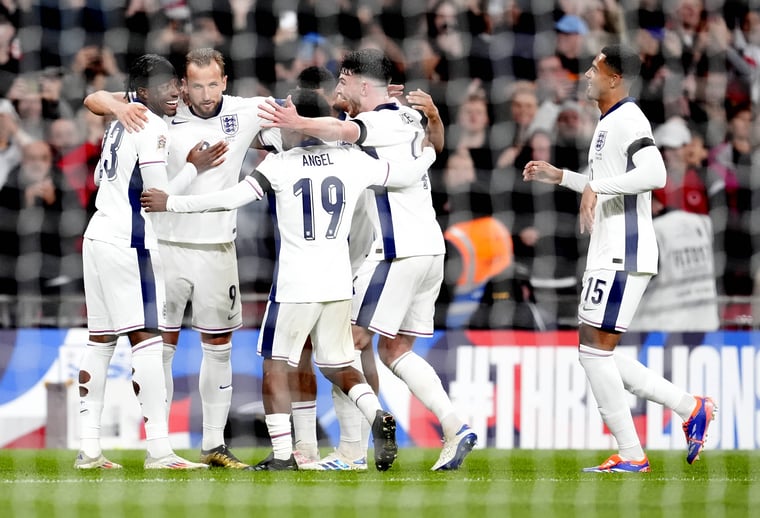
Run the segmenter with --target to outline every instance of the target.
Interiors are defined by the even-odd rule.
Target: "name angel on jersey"
[[[328,153],[324,153],[319,155],[303,155],[302,160],[302,166],[306,167],[309,166],[321,166],[334,165]]]

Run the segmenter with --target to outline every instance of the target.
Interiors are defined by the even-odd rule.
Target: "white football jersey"
[[[265,101],[264,97],[246,98],[224,95],[218,114],[207,119],[195,116],[189,106],[181,103],[175,116],[165,118],[171,134],[168,171],[170,182],[185,165],[188,152],[202,140],[212,145],[225,139],[230,146],[221,165],[197,175],[182,194],[200,194],[217,191],[236,185],[239,181],[244,157],[254,138],[260,131],[263,120],[258,117],[258,105]],[[189,214],[158,213],[154,215],[156,230],[159,239],[174,242],[204,244],[232,242],[236,236],[237,211]]]
[[[445,253],[444,239],[433,208],[428,174],[426,170],[417,182],[408,187],[396,189],[373,187],[370,195],[366,196],[369,206],[367,211],[375,230],[375,239],[369,251],[369,257],[390,259],[422,255],[439,255]],[[365,152],[393,163],[408,161],[420,156],[425,135],[420,112],[393,102],[378,106],[374,111],[360,113],[355,119],[360,120],[366,128],[366,134],[356,142]]]
[[[591,142],[588,156],[589,172],[589,183],[594,191],[598,193],[594,226],[590,239],[586,270],[603,269],[619,270],[657,274],[658,252],[651,212],[651,187],[658,182],[656,177],[665,172],[664,164],[660,167],[635,167],[633,156],[636,152],[649,146],[656,150],[650,124],[641,110],[632,98],[626,98],[612,108],[600,119]],[[657,152],[660,163],[663,159]],[[617,194],[603,194],[613,192]]]
[[[275,230],[277,260],[270,297],[272,301],[290,303],[347,300],[352,298],[352,271],[349,257],[348,238],[352,215],[359,198],[369,185],[393,184],[396,178],[408,184],[410,173],[390,167],[386,161],[374,159],[354,147],[313,146],[294,148],[282,153],[268,155],[256,169],[270,182],[269,202]],[[425,165],[425,171],[435,157],[431,151],[430,159]]]
[[[154,249],[158,246],[152,222],[141,208],[140,197],[145,184],[166,186],[167,149],[169,144],[168,129],[163,119],[147,110],[148,121],[140,132],[130,134],[119,121],[112,122],[106,131],[102,145],[101,155],[95,174],[101,178],[96,197],[96,211],[90,221],[84,234],[85,237],[126,247]],[[145,181],[143,174],[160,175],[164,177]],[[148,168],[144,173],[140,168]]]

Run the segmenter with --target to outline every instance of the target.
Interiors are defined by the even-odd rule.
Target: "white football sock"
[[[102,411],[104,403],[105,388],[108,368],[116,346],[116,341],[105,343],[88,341],[81,361],[79,375],[80,413],[79,417],[80,429],[80,449],[89,457],[96,458],[101,454],[100,437]]]
[[[615,353],[615,361],[626,389],[637,396],[660,404],[674,411],[684,420],[688,419],[696,404],[696,399],[691,395],[645,366],[635,359],[623,354]]]
[[[616,364],[613,351],[607,351],[580,344],[579,349],[579,358],[591,387],[593,394],[596,399],[602,419],[618,443],[619,453],[624,460],[642,460],[645,456],[638,437],[626,398],[624,385]]]
[[[232,385],[231,350],[232,344],[229,342],[222,345],[213,345],[202,343],[202,359],[199,376],[199,389],[202,403],[203,425],[202,450],[208,450],[224,444],[224,432],[232,399]]]
[[[360,383],[353,386],[348,392],[348,396],[354,403],[368,421],[373,422],[376,416],[377,410],[382,410],[382,408],[377,397],[371,387],[366,383]]]
[[[290,414],[271,414],[265,416],[265,420],[270,437],[274,454],[274,458],[282,460],[286,460],[290,458],[292,454],[292,442]]]
[[[316,427],[316,400],[312,401],[291,402],[295,448],[303,453],[307,455],[318,455],[318,443]]]
[[[161,336],[155,336],[132,346],[133,385],[137,398],[140,403],[145,423],[146,439],[146,447],[149,455],[154,458],[160,458],[172,453],[172,449],[169,441],[166,405],[166,389],[163,374],[162,349],[163,349]]]
[[[451,415],[455,415],[454,407],[448,395],[443,387],[439,377],[431,365],[421,357],[412,351],[408,351],[391,363],[390,368],[395,375],[405,382],[410,390],[438,419],[444,429],[444,437],[453,438],[461,426],[463,421],[452,422]]]
[[[176,345],[164,342],[162,351],[163,361],[164,377],[167,395],[167,422],[171,409],[171,405],[173,398],[174,389],[173,372],[172,368],[173,360],[176,350]]]
[[[335,385],[332,386],[332,396],[335,412],[339,423],[340,433],[340,440],[337,449],[340,454],[349,459],[353,460],[361,457],[365,455],[367,442],[364,449],[361,442],[362,421],[368,421],[354,402]]]

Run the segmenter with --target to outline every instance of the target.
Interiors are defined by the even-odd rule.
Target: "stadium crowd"
[[[303,67],[319,64],[334,72],[345,51],[369,47],[380,49],[395,63],[394,83],[430,92],[446,127],[446,150],[437,157],[431,176],[435,207],[447,240],[447,276],[436,314],[437,326],[546,329],[577,326],[576,304],[587,241],[578,230],[578,194],[522,181],[520,172],[529,160],[545,160],[575,171],[583,171],[598,110],[586,99],[584,74],[600,47],[618,41],[637,47],[644,65],[633,94],[652,125],[668,171],[667,185],[656,197],[669,209],[708,215],[712,223],[715,278],[723,325],[760,326],[760,303],[749,304],[760,295],[760,180],[757,174],[760,152],[760,6],[757,1],[717,0],[482,0],[317,2],[313,0],[173,0],[89,1],[4,0],[0,2],[0,321],[0,326],[62,326],[83,324],[81,236],[93,209],[95,186],[92,178],[106,121],[82,107],[84,97],[97,90],[123,91],[127,65],[147,51],[164,55],[181,71],[190,48],[214,47],[226,56],[229,94],[285,96]],[[247,295],[267,293],[272,278],[273,235],[264,204],[252,204],[239,211],[237,244],[242,292]],[[244,307],[247,326],[260,324],[262,302]],[[242,174],[247,174],[264,156],[251,150]],[[493,262],[494,256],[512,253],[512,261]],[[477,303],[459,313],[456,306],[469,301]]]

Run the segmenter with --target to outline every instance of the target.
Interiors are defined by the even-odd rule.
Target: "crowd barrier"
[[[437,331],[432,338],[416,340],[415,351],[434,365],[460,414],[469,421],[480,437],[479,447],[539,449],[613,449],[614,441],[604,428],[577,356],[577,331]],[[636,356],[643,363],[694,394],[713,396],[720,409],[709,433],[708,449],[754,449],[760,446],[760,354],[760,331],[722,331],[711,333],[627,333],[617,353]],[[79,361],[87,339],[86,328],[0,330],[0,448],[77,448],[78,391],[76,382]],[[261,360],[256,354],[257,330],[241,330],[234,334],[232,355],[234,396],[227,431],[231,445],[247,445],[266,438],[261,400]],[[201,407],[197,389],[201,352],[199,334],[185,329],[182,333],[174,362],[175,392],[171,410],[170,431],[174,448],[199,448],[201,435]],[[140,448],[144,435],[139,408],[131,388],[130,349],[125,339],[120,339],[109,372],[102,430],[104,448]],[[440,430],[436,420],[391,372],[380,365],[381,403],[397,416],[399,446],[440,447]],[[650,449],[677,449],[685,447],[679,419],[662,407],[630,396],[629,401],[643,445]],[[318,374],[318,418],[324,443],[337,444],[338,428],[332,406],[329,383]]]

